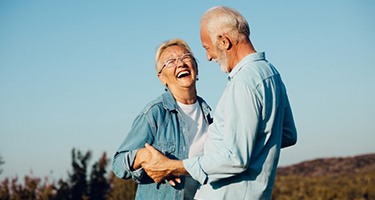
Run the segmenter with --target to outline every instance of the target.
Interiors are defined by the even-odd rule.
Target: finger
[[[175,182],[180,183],[181,183],[181,179],[178,177],[177,176],[174,180]]]
[[[155,148],[147,143],[145,144],[145,148],[151,152],[152,153],[156,153],[157,151]]]
[[[168,180],[169,184],[172,186],[176,186],[176,184],[174,180]]]

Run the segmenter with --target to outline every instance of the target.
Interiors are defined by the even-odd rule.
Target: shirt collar
[[[165,90],[167,91],[162,94],[162,99],[163,107],[168,110],[172,111],[173,110],[177,110],[177,105],[176,101],[173,96],[170,90],[168,89]],[[206,116],[207,113],[208,115],[211,110],[210,106],[204,101],[201,97],[197,96],[197,101],[201,107]]]
[[[166,89],[166,93],[165,91],[162,95],[162,99],[163,107],[168,110],[171,111],[177,111],[177,104],[172,94],[169,89]],[[201,107],[208,124],[210,124],[214,121],[213,120],[210,115],[211,108],[209,106],[201,97],[197,96],[197,100],[199,103],[200,107]]]
[[[165,93],[163,93],[162,98],[163,105],[165,109],[170,110],[177,110],[176,103],[174,98],[172,94],[169,89],[168,90],[167,88]]]
[[[234,79],[233,78],[243,67],[247,63],[253,62],[261,60],[265,60],[265,52],[254,52],[256,53],[252,53],[244,57],[232,70],[228,75],[228,80]]]

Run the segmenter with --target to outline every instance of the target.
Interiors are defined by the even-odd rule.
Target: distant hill
[[[317,159],[309,161],[305,161],[301,163],[290,166],[278,168],[277,174],[281,176],[295,175],[296,176],[310,176],[333,175],[339,175],[349,173],[373,170],[375,169],[375,154],[370,154],[362,155],[351,157],[327,158]]]
[[[275,182],[275,186],[273,190],[273,200],[287,200],[302,199],[306,200],[310,199],[335,200],[375,200],[375,154],[368,154],[351,157],[326,158],[307,161],[297,164],[285,167],[278,168],[277,175]]]

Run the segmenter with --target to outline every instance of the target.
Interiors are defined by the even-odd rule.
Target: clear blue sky
[[[198,93],[205,98],[214,110],[226,83],[226,75],[221,72],[217,64],[206,61],[204,50],[201,46],[199,36],[199,19],[204,11],[215,5],[227,5],[240,11],[249,22],[251,29],[251,38],[257,50],[266,52],[266,56],[279,70],[286,84],[294,113],[300,139],[296,146],[282,151],[280,165],[284,166],[321,157],[349,156],[375,152],[375,82],[375,67],[373,59],[375,54],[375,1],[370,0],[310,1],[204,1],[189,3],[185,1],[97,1],[21,1],[1,0],[0,5],[0,154],[5,161],[0,179],[17,175],[22,176],[31,172],[37,176],[65,177],[71,168],[71,149],[76,148],[84,152],[88,150],[93,151],[93,162],[104,152],[112,156],[130,127],[134,118],[147,103],[163,92],[163,88],[154,71],[154,56],[156,47],[165,40],[178,37],[188,41],[200,63],[200,79],[198,83]]]

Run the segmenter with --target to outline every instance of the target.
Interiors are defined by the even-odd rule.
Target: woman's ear
[[[158,73],[157,75],[162,84],[165,85],[167,84],[165,79],[162,73]]]
[[[196,59],[194,58],[193,60],[196,70],[198,76],[199,69],[198,71],[198,64]]]

